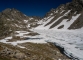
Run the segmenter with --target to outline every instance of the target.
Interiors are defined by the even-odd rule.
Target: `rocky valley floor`
[[[59,49],[54,46],[54,45],[49,43],[43,44],[29,43],[28,43],[19,44],[26,47],[27,48],[19,48],[19,47],[6,44],[0,43],[0,60],[60,60],[60,59],[62,60],[66,59],[70,60],[68,57],[60,53]]]

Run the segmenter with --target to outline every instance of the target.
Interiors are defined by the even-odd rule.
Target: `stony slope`
[[[8,8],[8,9],[3,10],[0,14],[0,36],[1,36],[5,35],[3,36],[7,35],[12,32],[18,30],[28,30],[29,28],[36,27],[38,25],[37,22],[37,20],[38,22],[40,18],[36,17],[31,17],[27,16],[21,12],[16,9],[13,8],[13,9]]]
[[[73,1],[66,4],[63,4],[59,6],[59,7],[55,9],[51,9],[51,11],[47,13],[43,19],[41,19],[43,20],[38,23],[42,24],[44,25],[42,25],[39,27],[38,28],[38,29],[42,27],[43,28],[44,26],[44,29],[77,29],[83,27],[83,19],[82,21],[83,17],[83,4],[82,0],[73,0]]]
[[[27,47],[23,49],[23,48],[16,47],[9,45],[0,43],[0,60],[55,60],[62,59],[66,59],[70,60],[68,57],[60,53],[59,49],[52,44],[50,43],[45,44],[41,44],[27,43],[22,44],[20,45]],[[43,47],[44,47],[44,48],[43,49]]]

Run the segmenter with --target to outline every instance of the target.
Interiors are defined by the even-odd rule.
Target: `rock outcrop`
[[[15,59],[21,60],[25,59],[26,55],[18,50],[14,50],[5,46],[0,46],[0,48],[3,48],[1,49],[0,50],[0,55],[5,57],[9,57],[10,59],[14,59],[17,60]]]

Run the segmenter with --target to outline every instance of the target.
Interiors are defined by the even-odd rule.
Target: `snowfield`
[[[82,33],[83,29],[82,27],[82,29],[74,30],[53,30],[49,29],[45,30],[41,29],[33,29],[33,31],[37,32],[41,35],[31,36],[26,36],[23,34],[27,34],[30,32],[26,32],[16,31],[16,32],[20,33],[15,36],[26,37],[30,38],[29,39],[23,40],[19,40],[21,41],[17,40],[19,41],[8,42],[9,39],[12,39],[12,37],[8,37],[4,39],[0,40],[0,42],[15,45],[13,46],[17,46],[21,48],[27,48],[19,45],[19,44],[28,42],[35,43],[41,43],[41,44],[49,42],[53,43],[63,48],[64,48],[64,53],[68,56],[72,58],[74,59],[72,60],[77,60],[75,59],[79,60],[83,60],[83,31]]]
[[[0,42],[13,45],[13,46],[17,46],[21,48],[25,48],[23,46],[17,45],[19,44],[28,42],[37,43],[42,43],[40,44],[44,43],[48,43],[46,42],[45,41],[42,36],[38,35],[34,36],[25,36],[25,34],[29,34],[31,32],[23,31],[15,31],[19,34],[14,35],[21,38],[25,38],[27,39],[14,41],[12,42],[7,42],[11,39],[12,40],[13,36],[7,37],[1,40],[0,41]]]
[[[83,28],[75,30],[68,30],[68,29],[71,25],[72,23],[73,25],[73,21],[74,22],[79,18],[81,14],[77,14],[76,16],[72,16],[72,17],[69,22],[68,19],[63,19],[63,21],[59,24],[51,29],[49,29],[50,27],[58,21],[65,16],[67,16],[71,10],[67,11],[66,13],[55,20],[53,20],[55,21],[46,26],[45,25],[51,21],[54,17],[52,17],[43,24],[35,28],[33,31],[35,31],[41,34],[41,35],[45,41],[46,42],[51,42],[58,45],[59,46],[63,48],[64,48],[64,53],[68,56],[72,58],[74,59],[72,60],[77,60],[75,59],[79,60],[77,59],[82,60],[83,60]],[[61,26],[64,25],[64,27],[60,29],[57,28]]]
[[[40,33],[42,37],[43,37],[46,42],[50,42],[55,43],[59,46],[63,48],[64,48],[65,51],[64,52],[66,55],[74,59],[75,60],[76,59],[83,60],[83,32],[82,31],[83,29],[73,30],[42,30],[40,29],[38,30],[39,29],[35,30],[36,32]]]

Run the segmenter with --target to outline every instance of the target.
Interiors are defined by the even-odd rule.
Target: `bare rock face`
[[[83,4],[81,0],[74,0],[71,2],[66,4],[66,5],[68,9],[72,9],[71,12],[73,12],[77,11],[77,13],[80,13],[81,12],[83,8]]]
[[[23,59],[25,54],[21,53],[18,53],[15,55],[17,59]]]
[[[74,7],[72,8],[75,8],[71,10],[74,11],[74,10],[77,11],[78,14],[81,14],[79,18],[75,21],[73,22],[75,23],[71,24],[72,25],[68,28],[71,29],[75,29],[82,28],[83,26],[83,19],[82,21],[83,17],[83,0],[73,0],[73,2],[72,2]]]

